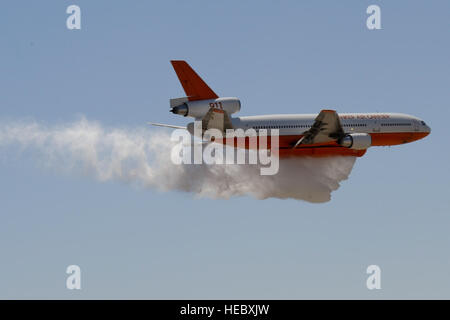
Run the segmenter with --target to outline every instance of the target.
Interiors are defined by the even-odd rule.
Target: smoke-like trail
[[[176,190],[194,193],[199,196],[218,198],[228,198],[234,196],[251,195],[258,199],[273,198],[291,198],[314,202],[325,202],[330,200],[331,192],[338,189],[341,181],[347,179],[355,162],[355,157],[300,158],[280,159],[279,173],[272,176],[261,176],[259,165],[177,165],[172,163],[170,156],[174,142],[170,142],[170,130],[155,130],[147,128],[126,129],[106,128],[95,122],[82,119],[73,123],[51,127],[33,122],[0,122],[0,152],[7,155],[15,150],[28,152],[51,168],[90,175],[101,181],[120,181],[162,190]]]

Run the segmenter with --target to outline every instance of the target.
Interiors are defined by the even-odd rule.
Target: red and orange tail
[[[215,99],[219,97],[201,78],[189,65],[186,61],[180,60],[172,60],[171,63],[187,96],[189,101],[202,100],[211,99]]]

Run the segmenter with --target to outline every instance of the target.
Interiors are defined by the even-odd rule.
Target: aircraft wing
[[[342,137],[344,134],[339,118],[335,110],[322,110],[316,118],[314,123],[311,128],[303,133],[303,137],[298,140],[293,147],[294,149],[300,145],[309,145],[314,144],[325,143],[335,141]]]

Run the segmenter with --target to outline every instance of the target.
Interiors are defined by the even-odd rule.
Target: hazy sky
[[[0,298],[362,298],[450,298],[450,197],[448,136],[450,65],[450,1],[437,1],[263,1],[11,1],[4,1],[0,13],[0,122],[35,121],[51,126],[72,122],[82,116],[110,127],[142,127],[149,121],[186,125],[187,119],[169,114],[168,99],[185,95],[168,60],[186,59],[219,95],[240,97],[243,106],[239,115],[282,113],[314,113],[325,107],[342,112],[403,112],[423,118],[433,131],[426,139],[404,146],[371,148],[356,164],[350,176],[324,205],[294,200],[259,200],[245,196],[227,200],[199,199],[190,193],[156,191],[118,182],[101,182],[87,175],[52,169],[31,155],[0,147]],[[65,289],[67,265],[78,264],[82,271],[82,291]],[[373,3],[381,7],[382,30],[369,31],[366,27],[366,8]],[[381,291],[366,289],[366,268],[373,263],[382,267]],[[66,8],[73,3],[81,6],[82,30],[66,29]]]

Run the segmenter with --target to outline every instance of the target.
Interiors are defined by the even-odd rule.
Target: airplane
[[[174,114],[193,118],[202,125],[201,136],[207,129],[217,129],[224,133],[229,129],[253,129],[257,132],[264,129],[268,130],[279,129],[279,156],[353,156],[362,157],[370,146],[390,146],[403,144],[415,141],[426,137],[431,131],[430,127],[421,119],[411,115],[399,113],[338,113],[334,110],[325,109],[316,114],[282,114],[233,117],[229,116],[241,110],[241,104],[239,99],[234,97],[219,97],[190,66],[185,60],[172,60],[171,63],[186,94],[186,97],[170,99],[170,111]],[[187,129],[193,136],[195,123],[191,122],[185,127],[167,124],[151,123],[152,125],[180,129]],[[219,143],[225,143],[225,138],[213,140]],[[249,140],[245,140],[245,148],[250,148]]]

